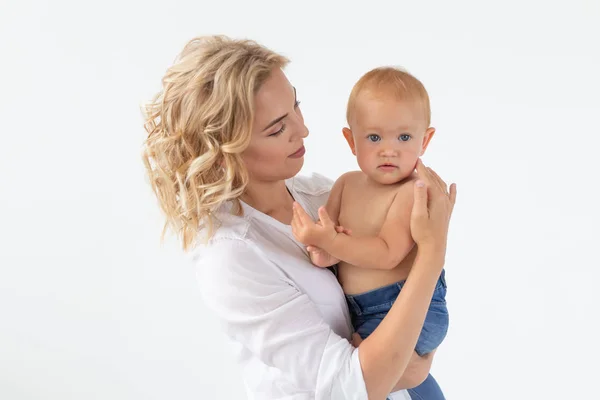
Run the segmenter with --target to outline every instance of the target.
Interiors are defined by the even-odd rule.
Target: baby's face
[[[351,128],[352,133],[351,140],[346,136],[362,171],[375,181],[382,184],[391,184],[399,182],[407,178],[413,173],[417,160],[424,152],[434,132],[434,128],[429,128],[425,117],[418,106],[411,102],[401,101],[387,97],[376,98],[366,95],[360,95],[356,102],[355,112]]]

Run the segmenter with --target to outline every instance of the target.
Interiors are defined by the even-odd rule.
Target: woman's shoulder
[[[307,176],[297,176],[287,181],[288,188],[292,192],[295,199],[301,203],[305,210],[314,220],[318,220],[318,209],[326,204],[331,190],[334,183],[332,180],[320,174],[314,173]]]
[[[246,235],[241,232],[234,232],[230,229],[224,229],[221,227],[216,230],[211,238],[205,242],[198,244],[190,254],[192,259],[196,262],[203,260],[215,260],[217,259],[226,264],[232,265],[237,264],[237,258],[240,261],[250,253],[256,253],[256,249],[251,240],[247,239]]]
[[[269,259],[263,248],[262,233],[269,228],[253,217],[254,210],[244,209],[243,215],[235,215],[227,208],[223,208],[214,214],[213,230],[211,236],[206,241],[202,236],[191,254],[191,258],[197,264],[222,264],[234,268],[240,265],[247,265],[258,260],[262,262]]]
[[[257,259],[262,259],[261,253],[257,247],[240,232],[233,232],[229,229],[224,229],[221,226],[208,241],[198,244],[190,254],[191,259],[195,267],[201,269],[203,274],[214,275],[216,272],[219,275],[229,275],[235,271],[241,272],[254,264]]]
[[[329,193],[334,183],[333,180],[323,175],[317,173],[313,173],[309,175],[298,175],[286,181],[289,187],[293,188],[293,190],[312,196],[320,196]]]

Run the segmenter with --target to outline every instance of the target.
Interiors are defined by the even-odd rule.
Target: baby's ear
[[[348,128],[343,128],[342,130],[343,134],[351,149],[352,153],[356,156],[356,153],[355,144],[352,131]]]
[[[423,137],[422,147],[421,149],[420,156],[424,155],[425,152],[428,146],[436,131],[435,128],[431,127],[426,130],[426,131]]]

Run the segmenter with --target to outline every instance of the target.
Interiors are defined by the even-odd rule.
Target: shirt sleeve
[[[218,316],[230,338],[239,343],[268,366],[276,368],[301,391],[312,393],[315,400],[335,399],[366,400],[367,395],[357,350],[347,340],[334,333],[324,320],[315,304],[292,283],[286,275],[269,260],[256,246],[238,239],[222,239],[205,249],[204,254],[197,261],[198,277],[204,302]]]

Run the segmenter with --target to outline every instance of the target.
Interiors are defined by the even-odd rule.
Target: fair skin
[[[359,344],[359,357],[369,398],[373,400],[384,399],[393,390],[417,386],[426,378],[431,364],[431,357],[414,359],[413,352],[436,282],[444,263],[445,247],[447,228],[456,192],[453,185],[448,193],[445,183],[424,167],[417,167],[417,175],[425,184],[415,192],[415,199],[419,199],[413,208],[414,218],[413,237],[420,247],[415,264],[400,296],[384,320],[372,335]],[[255,120],[250,144],[242,156],[250,175],[250,181],[241,199],[256,209],[285,224],[291,225],[294,199],[287,190],[284,180],[297,175],[303,164],[302,152],[303,140],[309,134],[297,104],[294,90],[281,70],[275,69],[255,95]]]
[[[286,188],[284,180],[297,174],[303,166],[303,157],[297,157],[293,155],[303,148],[303,141],[308,135],[308,130],[304,123],[304,119],[297,102],[295,90],[280,69],[275,69],[270,78],[261,87],[255,97],[255,116],[251,140],[249,145],[242,155],[243,160],[250,176],[250,180],[242,200],[251,205],[258,210],[286,224],[291,223],[293,199]]]
[[[315,224],[298,204],[294,205],[293,229],[296,239],[309,247],[312,261],[318,266],[324,267],[337,263],[339,280],[346,294],[364,293],[406,279],[415,260],[416,250],[410,231],[410,218],[413,205],[416,161],[424,154],[435,132],[434,128],[428,127],[426,117],[415,102],[400,101],[388,95],[362,91],[357,97],[350,125],[351,129],[344,128],[343,132],[352,152],[357,158],[361,171],[344,174],[335,184],[325,209],[320,210],[320,222]],[[334,221],[354,231],[354,236],[334,231]],[[418,360],[420,356],[415,352],[412,360]]]
[[[292,225],[296,239],[310,247],[311,259],[316,265],[326,267],[339,262],[339,280],[346,294],[362,293],[406,279],[415,258],[416,251],[409,227],[415,176],[414,172],[417,161],[425,152],[435,132],[434,128],[428,127],[427,117],[416,100],[399,100],[388,94],[364,90],[357,96],[350,121],[350,129],[344,127],[343,132],[352,152],[356,157],[361,170],[342,175],[334,185],[325,210],[320,210],[320,223],[313,223],[299,205],[295,205],[295,214]],[[353,236],[336,232],[334,221],[352,230]]]

